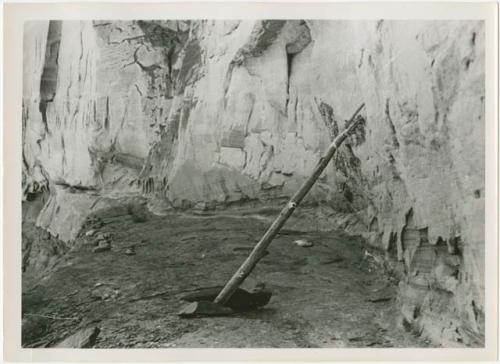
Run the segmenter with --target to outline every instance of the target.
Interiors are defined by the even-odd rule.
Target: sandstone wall
[[[217,208],[254,200],[268,203],[289,196],[312,171],[319,157],[356,108],[364,101],[365,126],[347,141],[306,200],[305,205],[327,205],[334,213],[355,215],[370,245],[385,253],[389,266],[402,277],[400,284],[403,323],[424,331],[432,338],[458,346],[480,338],[483,330],[484,278],[484,23],[469,21],[246,21],[29,22],[25,30],[23,119],[24,133],[24,176],[26,195],[49,188],[51,194],[36,223],[66,241],[74,239],[87,212],[108,205],[112,199],[140,194],[148,199],[151,210],[157,213],[174,208]]]

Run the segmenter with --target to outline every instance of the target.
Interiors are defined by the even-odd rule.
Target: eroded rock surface
[[[75,240],[88,213],[134,198],[146,201],[151,211],[159,215],[171,209],[193,208],[204,211],[257,201],[263,204],[281,204],[311,172],[321,155],[355,109],[365,101],[365,126],[348,139],[304,203],[318,211],[328,211],[323,223],[364,234],[369,244],[385,253],[388,267],[400,277],[401,324],[411,326],[446,346],[481,342],[484,326],[484,24],[479,21],[242,21],[59,21],[26,23],[24,38],[23,147],[23,184],[26,200],[40,194],[46,196],[35,223],[65,243]],[[28,254],[26,262],[37,259]]]

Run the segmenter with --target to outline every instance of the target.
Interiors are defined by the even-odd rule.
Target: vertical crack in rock
[[[290,79],[292,71],[292,64],[293,58],[295,55],[296,54],[288,53],[288,51],[286,55],[287,57],[287,70],[286,95],[286,105],[285,110],[288,110],[288,105],[290,98]]]
[[[72,99],[70,94],[73,84],[73,79],[74,78],[70,77],[66,90],[66,100],[67,98],[68,102],[64,103],[66,104],[66,109],[67,115],[69,115],[71,110],[70,107],[71,107],[71,103],[69,100],[71,100]],[[69,69],[69,74],[72,74],[73,67],[71,63]],[[67,118],[65,118],[64,117],[65,123]],[[75,110],[76,111],[77,111],[76,107]]]
[[[47,118],[47,104],[53,101],[55,97],[57,87],[58,65],[59,50],[61,38],[62,22],[57,20],[51,20],[49,24],[44,65],[40,85],[40,97],[39,110],[42,115],[42,119],[46,132],[49,133]]]
[[[84,52],[83,33],[83,24],[84,23],[80,22],[80,33],[79,31],[80,37],[80,47],[79,66],[79,70],[81,70],[81,63],[83,58]],[[80,71],[78,74],[78,80],[80,83],[82,79],[82,75]]]
[[[379,227],[378,224],[379,224],[377,216],[374,216],[370,222],[369,226],[368,227],[368,231],[371,232],[377,232],[379,231]]]
[[[168,77],[170,82],[172,83],[173,81],[173,70],[175,51],[175,47],[173,47],[168,50],[166,57],[168,73]]]
[[[61,151],[62,149],[61,157],[62,159],[61,163],[62,171],[62,175],[64,175],[64,171],[66,166],[67,161],[66,160],[66,154],[64,137],[61,133]]]
[[[193,38],[189,41],[184,50],[184,55],[182,65],[177,77],[176,84],[176,91],[177,95],[182,95],[186,87],[189,82],[194,82],[199,71],[201,64],[201,49],[199,43],[199,41]]]
[[[287,70],[286,93],[286,102],[285,109],[288,113],[288,106],[290,99],[290,85],[292,73],[293,59],[294,61],[295,56],[301,52],[311,43],[312,39],[309,26],[307,24],[303,19],[299,21],[291,21],[292,26],[294,29],[296,35],[294,39],[286,44]]]
[[[103,126],[106,131],[109,131],[110,123],[110,117],[109,100],[109,96],[106,97],[105,115],[104,122]],[[116,141],[116,138],[115,139]]]
[[[135,87],[140,96],[143,96],[143,94],[138,85],[136,84],[134,84]]]
[[[175,157],[175,153],[177,149],[177,143],[179,136],[179,132],[181,120],[181,106],[175,110],[173,110],[168,120],[165,130],[163,130],[160,136],[160,140],[152,146],[138,177],[139,183],[142,187],[143,194],[147,192],[148,188],[146,185],[148,179],[159,175],[168,176],[170,168],[172,168],[172,163]],[[165,176],[163,183],[159,184],[164,188],[162,192],[166,193],[168,186],[168,178]]]
[[[388,97],[386,100],[385,111],[386,119],[388,122],[390,128],[392,139],[393,145],[395,148],[399,148],[400,146],[397,136],[396,128],[395,127],[390,114],[390,100]]]
[[[358,68],[362,68],[361,67],[363,63],[364,54],[365,50],[364,48],[361,49],[360,58],[358,64]]]

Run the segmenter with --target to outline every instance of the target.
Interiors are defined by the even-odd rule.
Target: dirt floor
[[[383,275],[365,252],[361,238],[351,237],[338,232],[300,232],[287,225],[269,248],[269,254],[258,265],[246,285],[263,281],[274,293],[268,305],[258,310],[228,317],[183,319],[176,314],[185,303],[180,300],[181,294],[201,288],[224,284],[240,265],[269,224],[268,220],[257,216],[221,215],[201,216],[182,214],[143,217],[125,208],[114,208],[102,212],[91,218],[77,242],[77,246],[66,255],[51,273],[44,276],[28,270],[23,276],[23,347],[51,347],[81,329],[95,326],[101,328],[94,347],[107,348],[136,347],[150,348],[189,347],[276,347],[283,348],[306,347],[423,347],[431,345],[397,325],[396,288],[389,278]],[[94,241],[99,233],[110,236],[111,251],[92,252]],[[304,239],[313,243],[312,247],[301,247],[292,243],[298,239]],[[94,229],[93,237],[85,237],[85,232]]]

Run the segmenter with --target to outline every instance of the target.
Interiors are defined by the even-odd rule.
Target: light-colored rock
[[[99,241],[108,241],[110,238],[111,237],[109,233],[99,232],[95,237],[96,240]]]
[[[97,247],[96,247],[91,250],[95,253],[103,252],[111,250],[111,244],[108,242],[110,241],[100,240],[102,241],[98,241],[98,243]]]
[[[312,242],[302,239],[300,239],[293,242],[294,244],[300,247],[312,247],[314,244]]]
[[[134,248],[127,248],[124,253],[127,255],[135,255],[136,253]]]
[[[92,348],[95,344],[98,336],[100,332],[100,329],[96,327],[89,328],[83,329],[70,336],[54,346],[56,348]]]
[[[105,284],[100,284],[100,285],[93,288],[91,292],[91,296],[93,299],[100,300],[106,300],[115,299],[120,293],[120,292],[109,285]]]

